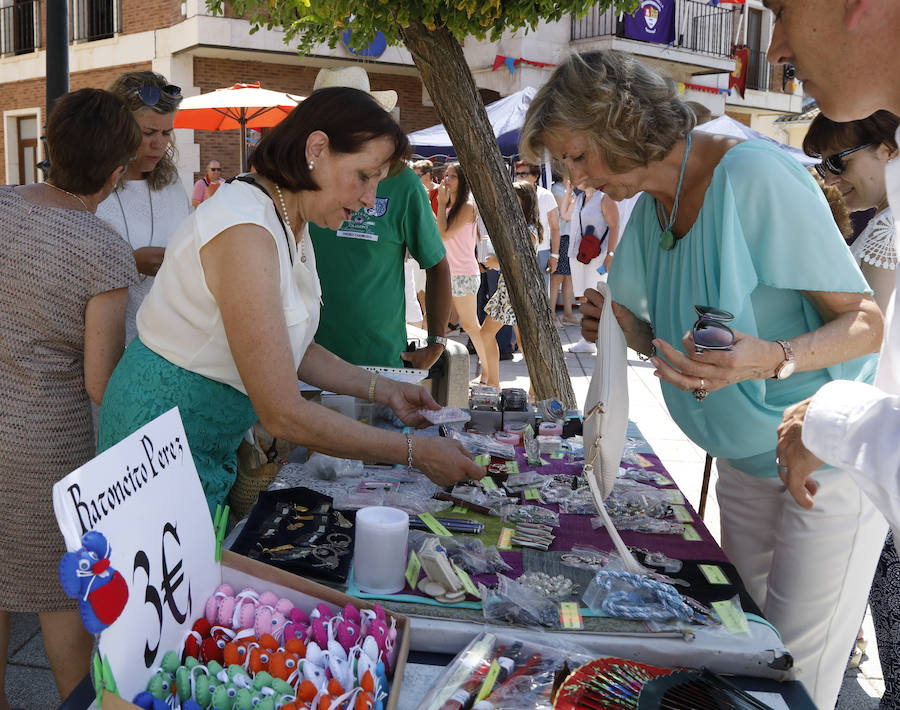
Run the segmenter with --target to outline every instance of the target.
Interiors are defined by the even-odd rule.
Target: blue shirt
[[[829,206],[816,182],[799,162],[765,140],[749,140],[729,149],[716,167],[695,224],[671,251],[659,246],[660,228],[652,195],[644,194],[638,201],[616,253],[609,280],[613,298],[652,325],[655,335],[677,347],[697,317],[694,305],[708,305],[729,311],[736,316],[730,327],[765,340],[790,339],[819,328],[825,321],[801,291],[871,292],[835,224]],[[783,409],[811,395],[832,379],[872,381],[877,357],[873,354],[818,370],[796,373],[786,380],[746,380],[711,393],[700,403],[689,393],[662,382],[662,391],[671,415],[687,436],[713,456],[727,458],[737,468],[755,476],[776,477],[774,455]]]

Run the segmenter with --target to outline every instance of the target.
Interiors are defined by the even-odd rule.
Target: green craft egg
[[[212,698],[212,705],[219,710],[234,710],[235,697],[237,693],[237,689],[230,685],[224,684],[218,686],[213,693]]]
[[[200,673],[196,674],[194,694],[194,698],[201,707],[206,708],[210,708],[212,697],[212,689],[209,677],[205,674]]]
[[[165,700],[171,695],[171,691],[173,680],[172,674],[160,669],[152,676],[148,684],[147,690],[154,697],[158,699]]]
[[[187,656],[184,666],[190,670],[200,664],[198,660],[192,656]]]
[[[253,688],[257,690],[267,687],[269,688],[273,687],[273,677],[267,671],[261,671],[255,675],[253,682]]]
[[[212,660],[207,663],[207,669],[210,675],[216,677],[223,669],[222,665],[213,660]]]
[[[241,688],[236,694],[234,709],[237,710],[252,710],[253,706],[253,697],[250,691],[246,688]]]
[[[160,667],[171,674],[174,674],[180,666],[180,661],[178,656],[174,650],[169,650],[164,656]]]
[[[275,710],[275,704],[273,696],[268,696],[259,700],[255,707],[255,710]]]
[[[294,688],[285,681],[279,678],[273,678],[271,687],[275,690],[276,693],[280,695],[289,695],[293,697],[295,694]]]

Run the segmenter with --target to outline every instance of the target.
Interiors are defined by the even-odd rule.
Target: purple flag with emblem
[[[639,7],[635,12],[624,16],[624,23],[625,37],[637,40],[662,44],[668,44],[674,41],[675,27],[675,0],[641,0]]]

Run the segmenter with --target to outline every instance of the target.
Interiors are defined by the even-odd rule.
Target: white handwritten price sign
[[[166,650],[179,648],[187,631],[220,581],[221,571],[214,558],[215,543],[212,523],[177,407],[164,414],[55,484],[53,491],[54,511],[69,551],[80,549],[83,534],[94,529],[104,535],[111,546],[110,565],[124,577],[130,594],[122,614],[101,633],[100,653],[109,659],[121,697],[129,699],[145,688],[150,669],[157,668]]]

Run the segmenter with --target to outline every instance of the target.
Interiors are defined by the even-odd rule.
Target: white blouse
[[[307,229],[303,231],[300,249],[293,237],[288,238],[277,216],[273,202],[258,187],[236,181],[221,186],[211,198],[203,202],[189,219],[184,222],[170,240],[166,256],[152,289],[138,313],[137,324],[141,340],[147,347],[176,365],[231,386],[247,394],[230,351],[220,311],[207,285],[200,257],[200,249],[225,230],[237,224],[256,224],[269,231],[278,249],[281,298],[292,350],[294,365],[296,370],[318,327],[321,289],[316,270],[313,248]]]

